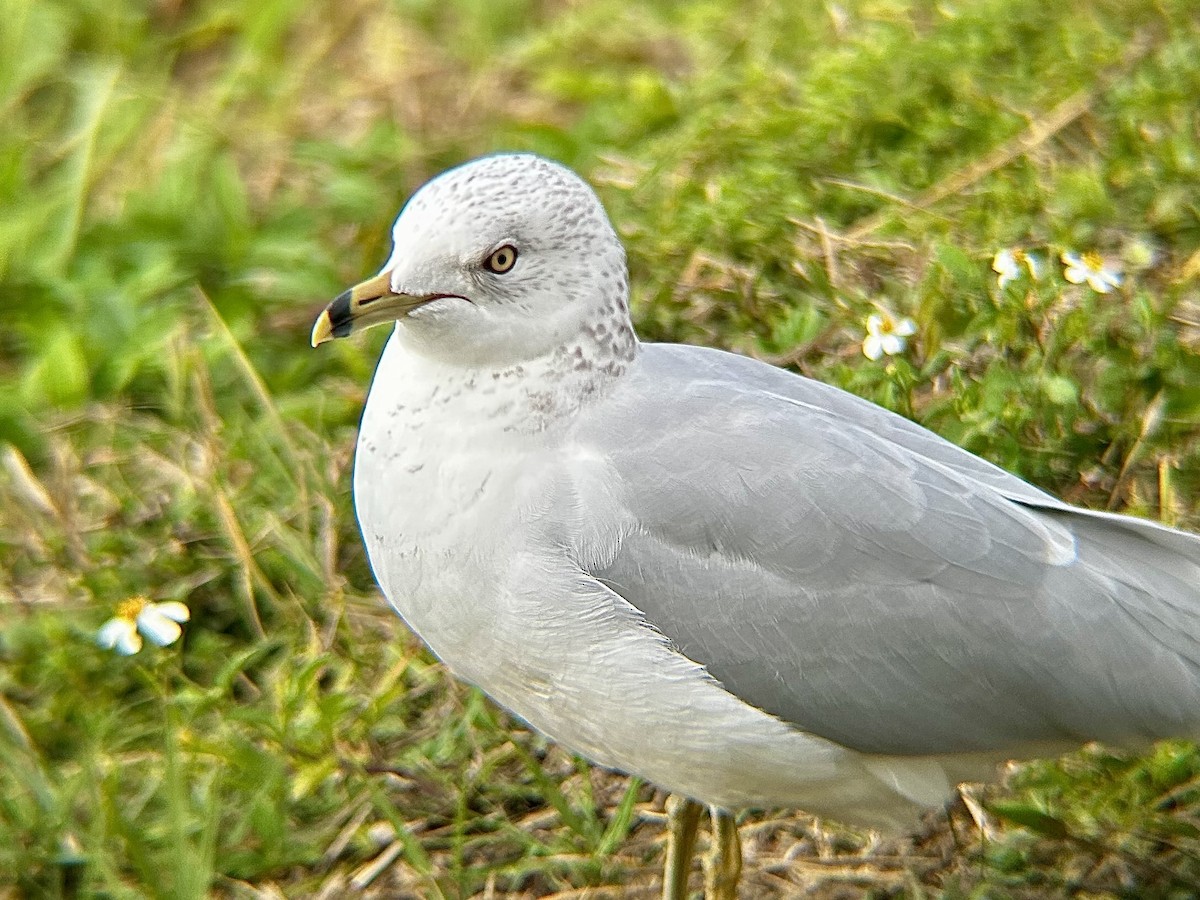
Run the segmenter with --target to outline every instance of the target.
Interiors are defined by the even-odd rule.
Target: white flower
[[[1074,284],[1081,284],[1086,282],[1091,289],[1099,293],[1107,293],[1113,288],[1121,285],[1124,276],[1118,271],[1107,267],[1104,260],[1098,253],[1091,251],[1080,254],[1065,250],[1060,256],[1065,267],[1064,276],[1066,280]]]
[[[176,601],[152,602],[141,596],[136,596],[119,604],[116,616],[105,623],[97,632],[97,644],[125,655],[135,655],[142,647],[142,635],[159,646],[166,646],[178,640],[182,633],[180,623],[190,620],[190,611],[184,603]]]
[[[878,360],[883,354],[894,355],[901,353],[905,349],[907,337],[916,333],[916,323],[908,317],[898,319],[884,309],[878,314],[869,315],[866,323],[867,333],[862,345],[864,355],[871,360]]]
[[[1020,277],[1022,264],[1026,267],[1032,279],[1037,280],[1041,273],[1041,264],[1037,257],[1019,248],[999,250],[993,258],[992,268],[997,274],[998,287],[1002,290],[1010,283]]]

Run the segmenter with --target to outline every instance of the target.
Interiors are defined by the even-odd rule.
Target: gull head
[[[628,281],[624,250],[592,188],[569,169],[532,154],[505,154],[476,159],[435,177],[413,194],[394,224],[392,254],[378,275],[342,293],[319,315],[312,333],[312,346],[382,323],[396,323],[396,336],[411,350],[437,359],[469,365],[511,365],[549,353],[600,321],[612,329],[628,327]]]

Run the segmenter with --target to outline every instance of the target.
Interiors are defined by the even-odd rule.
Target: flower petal
[[[98,631],[96,637],[97,642],[100,646],[110,649],[114,647],[129,624],[126,620],[119,618],[115,618],[109,620],[102,625]]]
[[[883,352],[889,355],[896,355],[903,351],[905,344],[903,338],[895,334],[888,334],[881,337],[881,345]]]
[[[878,360],[883,354],[883,345],[881,336],[875,333],[871,333],[864,339],[862,347],[864,355],[871,360]]]
[[[901,337],[905,337],[913,335],[917,332],[916,323],[910,318],[905,317],[896,321],[894,325],[892,333]]]
[[[1080,268],[1085,267],[1081,255],[1071,251],[1063,251],[1060,256],[1061,261],[1069,268]]]
[[[882,316],[878,314],[873,313],[867,316],[866,325],[867,331],[869,335],[878,335],[882,332],[884,325],[884,320]]]
[[[176,622],[182,623],[190,620],[190,610],[184,603],[177,601],[165,601],[153,604],[153,608],[159,613]]]
[[[1064,271],[1064,278],[1069,282],[1075,284],[1081,284],[1090,279],[1090,274],[1088,270],[1080,264],[1071,266]]]
[[[177,641],[182,632],[180,625],[165,615],[158,609],[156,605],[146,607],[138,617],[137,622],[137,627],[147,639],[160,646],[166,646]]]
[[[118,617],[109,620],[101,626],[96,637],[97,642],[101,647],[114,650],[124,655],[134,655],[142,648],[142,639],[137,633],[135,624],[124,618]]]

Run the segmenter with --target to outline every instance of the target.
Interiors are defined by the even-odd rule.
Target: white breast
[[[625,600],[587,575],[583,567],[615,551],[625,526],[618,481],[602,459],[572,445],[569,429],[521,430],[520,386],[489,374],[437,371],[393,343],[384,351],[363,417],[354,477],[355,505],[372,567],[389,602],[455,674],[475,684],[548,736],[604,765],[642,775],[663,787],[724,806],[790,804],[849,820],[887,826],[903,822],[947,786],[936,764],[871,761],[826,740],[797,731],[736,698],[672,648]]]

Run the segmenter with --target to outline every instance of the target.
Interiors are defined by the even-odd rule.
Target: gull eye
[[[489,255],[484,264],[488,271],[498,274],[504,274],[511,270],[517,259],[517,249],[510,245],[504,245]]]

